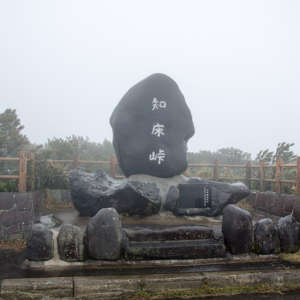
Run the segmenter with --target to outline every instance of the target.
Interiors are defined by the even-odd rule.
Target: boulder
[[[184,97],[175,81],[169,77],[163,74],[153,74],[136,84],[125,94],[116,107],[111,115],[110,122],[113,132],[113,143],[118,161],[119,166],[122,170],[126,177],[135,174],[144,174],[164,178],[169,178],[182,173],[187,169],[187,141],[193,136],[195,131],[190,110],[187,105]]]
[[[115,180],[105,173],[102,169],[98,169],[95,173],[86,173],[84,168],[79,167],[70,174],[71,186],[71,192],[75,207],[82,215],[89,216],[94,216],[100,209],[111,207],[115,208],[118,213],[126,213],[130,215],[149,215],[157,213],[160,209],[162,199],[159,194],[159,190],[156,183],[132,181],[128,182]]]
[[[116,260],[120,258],[121,252],[122,228],[120,218],[117,212],[114,208],[104,208],[99,211],[93,218],[91,218],[87,225],[88,251],[90,257],[94,259],[105,260]]]
[[[299,249],[299,224],[296,220],[292,215],[289,215],[285,217],[278,220],[278,232],[280,243],[280,247],[282,252],[291,253],[297,252]]]
[[[78,227],[70,224],[66,224],[61,227],[59,234],[57,238],[58,247],[58,251],[61,260],[69,262],[80,261],[85,261],[87,256],[86,245],[85,246],[86,240],[86,235],[85,231]]]
[[[51,230],[42,224],[38,223],[33,225],[30,230],[29,233],[27,241],[28,259],[34,261],[45,261],[50,259],[53,257],[54,247],[53,238],[52,240],[53,233]]]
[[[233,184],[217,182],[205,179],[195,178],[190,178],[186,184],[181,184],[176,187],[174,185],[170,188],[166,198],[165,205],[164,204],[165,209],[170,211],[177,215],[189,215],[216,216],[221,214],[226,206],[230,204],[234,204],[245,198],[251,193],[245,184],[239,182]]]
[[[268,218],[264,218],[266,219],[262,219],[256,223],[254,231],[254,247],[253,251],[259,254],[270,254],[274,253],[277,247],[277,228],[274,224],[272,220]]]
[[[238,207],[235,205],[231,204],[226,206],[223,212],[223,216],[222,231],[224,235],[225,244],[228,248],[232,255],[239,254],[248,253],[251,251],[252,239],[252,218],[249,212]]]

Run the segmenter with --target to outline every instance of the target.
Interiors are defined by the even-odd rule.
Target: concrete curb
[[[251,271],[225,272],[208,272],[162,275],[149,275],[103,276],[66,277],[44,278],[16,279],[6,279],[2,280],[1,287],[0,299],[4,300],[9,299],[78,299],[99,299],[118,298],[123,295],[136,293],[142,291],[149,293],[184,290],[189,291],[201,287],[205,281],[212,287],[255,286],[259,284],[268,284],[272,287],[287,285],[300,285],[300,269],[279,270],[275,271],[268,270],[264,271],[259,271],[255,270]]]

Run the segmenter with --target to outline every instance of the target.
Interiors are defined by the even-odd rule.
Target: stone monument
[[[174,80],[163,74],[153,74],[133,86],[123,97],[114,110],[110,119],[113,132],[113,143],[120,167],[127,178],[121,181],[112,178],[99,168],[94,174],[86,173],[83,168],[76,169],[69,175],[72,184],[71,191],[75,208],[83,215],[94,217],[100,209],[114,207],[118,213],[126,213],[130,215],[150,215],[167,210],[176,215],[192,215],[215,216],[219,215],[227,205],[236,203],[250,194],[248,188],[242,183],[231,184],[227,183],[221,183],[199,178],[188,178],[181,175],[187,168],[187,141],[193,136],[195,131],[191,113],[179,88]]]

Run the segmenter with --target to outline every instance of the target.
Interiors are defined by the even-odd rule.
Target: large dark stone
[[[259,254],[270,254],[274,253],[277,247],[277,228],[274,224],[272,220],[268,218],[264,218],[266,219],[262,219],[256,223],[254,231],[254,247],[253,251]]]
[[[224,209],[223,216],[222,231],[224,235],[225,244],[229,249],[232,254],[237,254],[248,253],[251,251],[252,239],[252,218],[249,212],[238,207],[236,205],[230,204]]]
[[[201,226],[153,226],[149,225],[145,227],[141,227],[134,225],[134,227],[123,229],[123,236],[122,241],[124,252],[124,258],[127,260],[141,260],[164,259],[188,259],[211,258],[218,258],[223,257],[226,255],[224,247],[223,233],[214,231],[211,227]]]
[[[93,218],[91,218],[87,225],[88,251],[90,257],[94,259],[105,260],[116,260],[120,258],[121,252],[122,228],[120,218],[117,212],[114,208],[104,208],[99,211]]]
[[[158,177],[167,178],[180,174],[186,170],[187,166],[187,142],[194,134],[194,127],[191,114],[184,97],[175,81],[163,74],[153,74],[135,85],[125,94],[113,112],[110,121],[113,131],[113,143],[118,160],[118,163],[124,174],[128,177],[134,174],[145,174]]]
[[[28,258],[29,260],[38,261],[45,261],[51,259],[53,256],[54,246],[52,237],[53,235],[52,231],[45,226],[39,223],[40,224],[34,224],[31,228],[28,237],[27,242]]]
[[[78,168],[70,174],[71,185],[71,192],[75,207],[82,215],[89,216],[94,216],[100,209],[105,208],[112,207],[116,209],[118,213],[127,213],[130,215],[149,215],[157,213],[160,208],[162,200],[157,187],[156,183],[143,183],[135,181],[126,182],[115,180],[105,173],[102,169],[98,169],[95,173],[86,173],[84,168]]]
[[[178,187],[171,187],[167,195],[165,205],[165,209],[170,211],[177,215],[192,215],[215,216],[220,215],[225,207],[230,204],[234,204],[247,197],[250,193],[249,189],[242,183],[236,183],[232,184],[226,183],[221,183],[205,179],[195,178],[189,179],[187,184],[181,185]],[[199,188],[196,188],[198,184]],[[181,192],[182,189],[184,193]]]
[[[85,231],[78,227],[70,224],[66,224],[61,227],[59,234],[57,238],[58,246],[58,250],[60,257],[60,259],[68,262],[81,261],[85,261],[87,256],[87,251],[85,243],[86,243],[86,238],[85,240],[86,235]]]
[[[282,252],[290,253],[297,252],[299,249],[299,243],[298,245],[299,237],[299,224],[296,220],[292,215],[289,215],[280,219],[278,222],[278,232],[280,243],[280,247]]]

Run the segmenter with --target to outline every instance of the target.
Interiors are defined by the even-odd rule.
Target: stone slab
[[[198,241],[156,242],[148,242],[140,243],[136,242],[130,243],[125,247],[124,252],[124,258],[127,260],[144,260],[167,259],[188,259],[211,258],[220,258],[226,256],[225,248],[223,242],[220,242],[212,240],[198,240]]]
[[[128,294],[132,294],[141,291],[141,280],[140,276],[135,275],[129,276],[118,278],[112,276],[106,277],[99,276],[81,277],[74,277],[74,297],[81,299],[94,299],[115,297]]]
[[[66,278],[43,278],[21,279],[5,279],[2,281],[0,297],[2,299],[23,299],[54,299],[52,298],[60,299],[64,299],[73,297],[73,280],[70,276]]]

